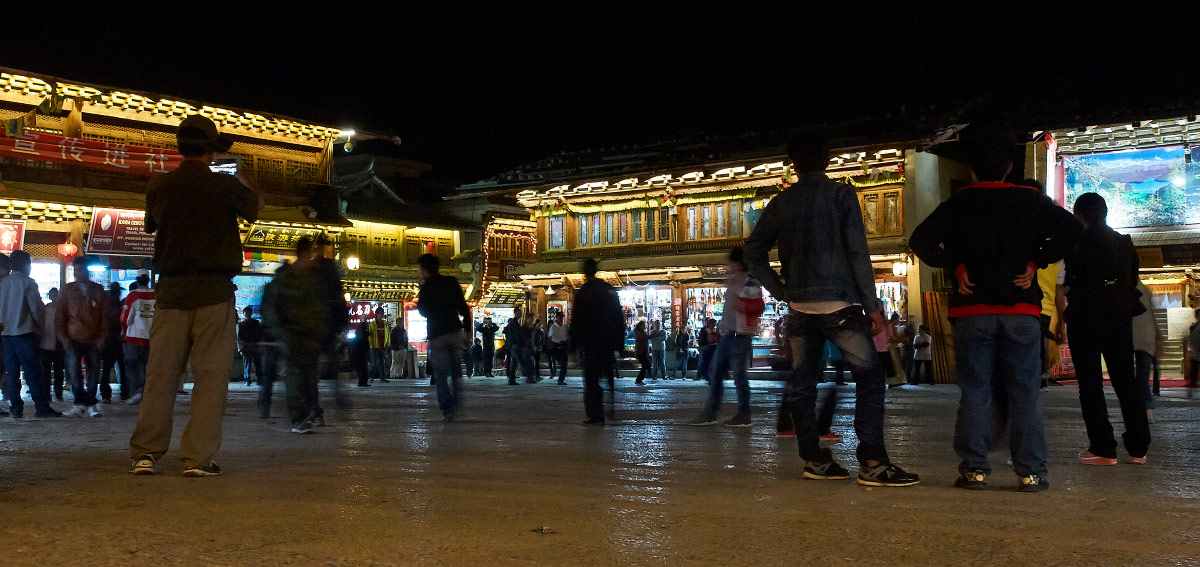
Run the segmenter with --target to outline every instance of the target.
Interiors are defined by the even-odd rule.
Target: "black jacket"
[[[1073,251],[1066,256],[1064,284],[1069,302],[1063,316],[1068,323],[1090,318],[1116,315],[1131,317],[1146,310],[1139,300],[1141,293],[1137,288],[1139,268],[1139,261],[1130,236],[1121,234],[1106,226],[1094,226],[1086,229]]]
[[[624,349],[624,319],[617,293],[611,285],[597,278],[589,278],[575,294],[571,324],[569,330],[571,348],[595,352],[613,352]]]
[[[421,284],[418,296],[418,311],[427,321],[428,336],[431,340],[445,334],[472,330],[472,321],[469,307],[465,301],[462,289],[457,279],[452,276],[433,274]]]
[[[1037,306],[1029,311],[1036,316],[1040,311],[1042,292],[1036,281],[1026,290],[1013,285],[1013,279],[1024,272],[1030,262],[1041,268],[1062,259],[1079,238],[1082,227],[1073,215],[1034,189],[1005,183],[982,183],[961,189],[940,205],[913,232],[908,244],[916,255],[928,265],[954,272],[961,266],[965,268],[969,280],[975,284],[973,295],[965,296],[958,294],[957,281],[949,303],[949,317],[982,314],[981,306]]]

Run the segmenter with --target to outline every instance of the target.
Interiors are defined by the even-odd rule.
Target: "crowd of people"
[[[410,375],[409,338],[400,317],[391,325],[383,308],[352,330],[331,240],[325,237],[300,239],[295,261],[281,267],[264,290],[260,322],[248,306],[238,322],[231,280],[243,264],[238,219],[253,223],[263,203],[241,178],[211,172],[208,163],[232,144],[206,117],[185,119],[177,132],[182,165],[150,182],[144,230],[155,235],[156,287],[143,269],[125,298],[118,283],[106,290],[90,279],[86,256],[73,260],[74,282],[49,291],[47,305],[30,275],[31,256],[19,250],[0,258],[0,309],[9,417],[23,418],[22,377],[39,417],[99,417],[111,396],[110,373],[117,368],[121,398],[141,408],[129,442],[132,474],[154,474],[171,441],[174,404],[186,371],[193,379],[190,418],[179,447],[185,477],[222,474],[214,458],[222,443],[221,423],[235,350],[240,353],[246,385],[257,379],[261,417],[270,417],[273,386],[283,365],[291,432],[307,434],[326,423],[316,387],[321,379],[333,379],[335,404],[346,403],[337,378],[345,351],[361,388]],[[1069,213],[1035,188],[1007,183],[1014,141],[995,134],[965,138],[973,184],[958,190],[915,229],[909,243],[921,261],[954,274],[948,314],[956,345],[955,374],[961,395],[953,446],[961,461],[956,487],[983,489],[992,470],[987,457],[1005,431],[1020,491],[1037,492],[1048,489],[1045,436],[1039,403],[1047,333],[1070,343],[1079,381],[1079,399],[1089,444],[1078,456],[1083,465],[1116,465],[1118,446],[1102,389],[1102,357],[1122,410],[1124,447],[1132,463],[1147,464],[1152,400],[1146,380],[1158,348],[1135,331],[1134,321],[1148,312],[1148,292],[1139,288],[1138,261],[1131,240],[1107,226],[1105,199],[1093,192],[1078,197]],[[933,340],[926,328],[884,319],[856,192],[824,175],[830,149],[817,139],[789,143],[788,153],[799,180],[769,202],[743,247],[729,251],[726,299],[720,320],[707,319],[694,336],[699,352],[697,378],[708,380],[708,396],[691,426],[718,424],[726,376],[733,380],[737,411],[723,424],[743,428],[753,424],[747,370],[766,291],[789,307],[780,327],[791,368],[777,420],[778,435],[795,437],[805,479],[848,479],[850,474],[821,443],[841,439],[830,431],[837,384],[817,409],[817,388],[828,362],[854,378],[857,482],[869,486],[912,486],[921,480],[889,458],[884,433],[884,394],[891,374],[917,384],[929,376]],[[544,357],[552,377],[565,384],[570,351],[577,354],[583,377],[584,425],[602,425],[613,418],[611,399],[627,335],[631,330],[639,369],[635,382],[686,374],[693,333],[684,324],[669,334],[660,321],[639,322],[630,330],[613,286],[598,278],[596,259],[584,259],[569,327],[559,312],[546,328],[535,316],[518,312],[501,327],[489,317],[475,324],[458,279],[441,273],[439,258],[426,253],[417,259],[421,281],[416,307],[428,324],[427,366],[443,418],[452,423],[462,407],[461,381],[464,374],[491,376],[498,357],[509,384],[537,383]],[[1070,335],[1043,322],[1044,293],[1037,274],[1059,264],[1060,304]],[[1191,326],[1189,377],[1194,385],[1200,362],[1200,326]],[[71,386],[74,407],[60,413],[50,401],[63,401],[63,377]],[[771,267],[767,254],[778,246],[780,270]],[[497,332],[504,336],[503,348],[494,352]],[[905,345],[899,357],[891,354],[893,344]],[[668,348],[677,362],[668,374]]]

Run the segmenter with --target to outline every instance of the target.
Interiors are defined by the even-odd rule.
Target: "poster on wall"
[[[145,211],[94,207],[87,243],[87,254],[112,255],[153,256],[155,235],[144,233]]]
[[[4,220],[0,222],[0,253],[9,254],[16,250],[22,249],[25,229],[25,220]]]
[[[1200,224],[1200,161],[1189,160],[1182,145],[1083,155],[1064,156],[1066,191],[1066,204],[1069,208],[1081,194],[1091,192],[1098,193],[1105,199],[1108,209],[1107,221],[1110,227],[1119,228]]]
[[[237,288],[235,292],[235,304],[240,318],[245,307],[252,307],[255,315],[261,317],[261,307],[264,287],[271,281],[271,277],[247,275],[238,275],[233,277],[233,282]]]

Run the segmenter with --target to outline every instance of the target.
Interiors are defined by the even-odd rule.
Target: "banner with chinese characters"
[[[145,211],[95,207],[94,206],[87,244],[87,252],[91,254],[112,255],[152,256],[154,252],[154,235],[143,232]]]
[[[184,160],[176,150],[146,147],[117,143],[71,138],[50,134],[25,131],[21,136],[0,136],[0,156],[64,164],[76,164],[98,169],[151,176],[173,171]]]
[[[255,223],[247,234],[244,244],[248,246],[273,249],[294,250],[300,238],[307,236],[315,239],[322,231],[317,229],[267,225]]]
[[[0,252],[11,255],[13,251],[22,249],[25,229],[25,220],[4,220],[0,222]]]

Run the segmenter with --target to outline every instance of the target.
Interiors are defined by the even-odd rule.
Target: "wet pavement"
[[[467,380],[458,421],[442,422],[432,388],[413,379],[349,391],[353,409],[327,409],[329,426],[312,435],[291,434],[286,418],[259,420],[252,388],[233,383],[220,462],[227,474],[214,478],[183,478],[174,450],[185,422],[187,395],[179,397],[174,445],[155,476],[130,476],[126,451],[137,409],[114,403],[103,418],[0,421],[0,564],[153,565],[789,565],[803,564],[928,565],[1200,565],[1200,400],[1179,389],[1166,389],[1158,404],[1148,467],[1123,463],[1114,467],[1083,467],[1074,458],[1086,442],[1072,387],[1051,387],[1044,397],[1050,453],[1050,492],[1019,494],[1002,452],[995,454],[989,492],[952,489],[957,461],[950,446],[958,391],[952,386],[909,387],[888,392],[888,442],[893,459],[924,479],[917,488],[867,489],[848,481],[803,481],[794,439],[775,438],[773,421],[781,390],[778,382],[753,381],[754,427],[745,429],[680,425],[697,413],[706,391],[701,382],[672,380],[635,387],[629,377],[618,381],[616,424],[583,427],[580,380],[572,376],[566,384],[506,385],[501,378]],[[834,428],[848,440],[833,447],[840,461],[854,472],[851,393],[839,406]],[[284,416],[282,385],[277,385],[274,414]]]

